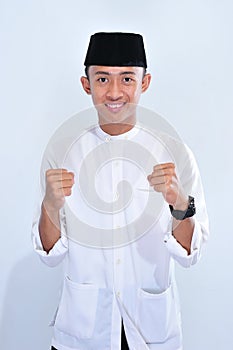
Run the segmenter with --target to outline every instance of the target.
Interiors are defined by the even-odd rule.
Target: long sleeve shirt
[[[181,142],[167,135],[152,133],[137,123],[129,132],[115,136],[108,135],[98,125],[85,131],[78,139],[61,138],[47,148],[42,164],[41,173],[42,199],[45,186],[44,181],[45,171],[50,168],[65,168],[75,173],[75,183],[71,197],[67,197],[65,207],[60,211],[61,237],[47,254],[43,249],[38,230],[39,210],[35,217],[32,233],[34,248],[44,263],[52,267],[64,261],[65,271],[62,295],[53,322],[54,328],[52,345],[60,350],[120,350],[121,320],[122,318],[130,350],[182,350],[182,336],[179,300],[174,271],[174,262],[186,267],[197,263],[201,255],[202,247],[208,237],[208,221],[201,181],[197,165],[191,151]],[[194,228],[190,254],[178,243],[172,234],[172,219],[168,204],[164,200],[161,194],[155,192],[148,184],[147,177],[152,171],[154,165],[167,162],[175,162],[176,172],[186,194],[194,196],[197,210],[194,219]]]

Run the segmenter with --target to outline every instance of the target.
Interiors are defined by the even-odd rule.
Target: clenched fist
[[[74,173],[69,172],[65,169],[51,169],[46,171],[46,191],[43,203],[47,211],[57,211],[63,207],[65,200],[65,196],[70,196],[72,192],[72,187],[74,184]]]
[[[184,210],[187,208],[188,198],[184,193],[178,179],[175,171],[175,167],[174,163],[165,163],[154,166],[153,171],[147,178],[151,186],[153,186],[155,191],[162,193],[167,203],[171,205],[175,208],[180,210]]]

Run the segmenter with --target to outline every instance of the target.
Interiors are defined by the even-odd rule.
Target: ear
[[[151,74],[148,73],[144,75],[142,82],[142,93],[144,93],[148,88],[150,84],[151,80]]]
[[[90,82],[89,81],[87,77],[82,76],[80,80],[83,88],[85,92],[89,95],[91,94]]]

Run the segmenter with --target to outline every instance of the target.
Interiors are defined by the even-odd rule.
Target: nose
[[[122,91],[120,82],[115,79],[113,79],[109,85],[109,88],[106,95],[108,99],[116,101],[117,100],[121,99],[123,96],[123,91]]]

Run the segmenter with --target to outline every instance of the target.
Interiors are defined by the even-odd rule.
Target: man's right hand
[[[65,197],[71,195],[72,187],[74,184],[74,174],[71,172],[69,172],[65,169],[51,169],[46,171],[46,191],[42,205],[41,209],[41,213],[39,225],[39,231],[41,240],[44,250],[48,253],[61,236],[60,220],[59,211],[63,206],[65,202]]]
[[[46,191],[45,196],[43,202],[45,209],[49,212],[56,212],[60,210],[63,206],[65,202],[65,197],[70,196],[72,192],[72,188],[74,184],[74,173],[70,172],[65,169],[50,169],[46,171]]]

